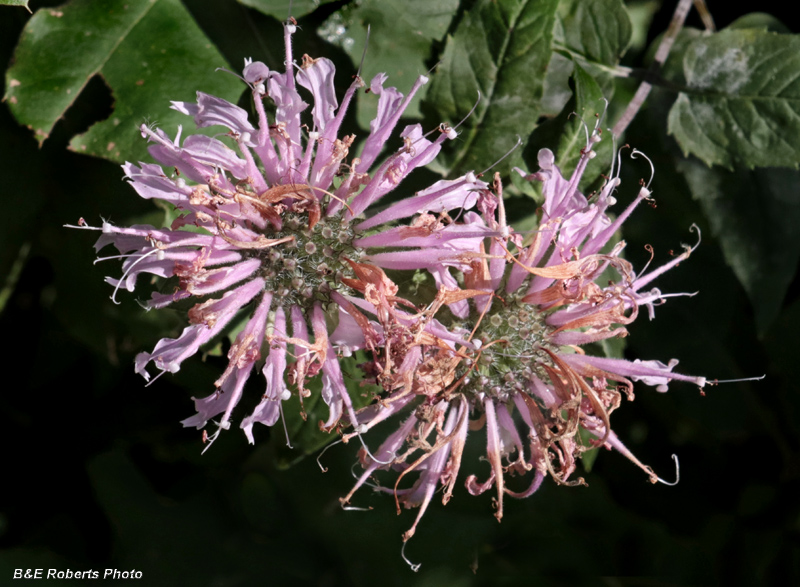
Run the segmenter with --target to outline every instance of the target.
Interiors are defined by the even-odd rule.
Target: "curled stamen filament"
[[[453,130],[457,130],[475,111],[482,98],[481,92],[478,89],[478,97],[475,103],[471,109],[465,117],[457,124],[453,128]]]
[[[650,167],[651,173],[650,178],[647,183],[645,187],[648,191],[653,179],[655,171],[654,166],[650,158],[642,152],[634,148],[630,155],[632,159],[638,158],[635,156],[639,155],[646,159]]]
[[[143,254],[130,265],[125,271],[118,281],[110,298],[114,304],[120,305],[118,304],[122,303],[116,300],[116,295],[121,286],[133,268],[142,260],[156,253],[163,252],[164,248],[154,248],[150,251]],[[106,259],[97,259],[101,261]]]
[[[659,477],[656,478],[658,482],[668,486],[674,486],[678,484],[680,480],[680,474],[679,461],[677,455],[673,453],[672,458],[675,464],[675,477],[676,477],[674,482],[669,482]]]
[[[517,134],[517,140],[514,146],[510,149],[507,152],[491,165],[479,174],[478,173],[478,177],[483,175],[495,167],[508,157],[518,148],[522,145],[522,141],[521,137]]]
[[[343,442],[342,439],[340,439],[326,446],[320,453],[316,459],[316,461],[322,472],[324,473],[328,471],[328,469],[322,465],[320,460],[326,451],[332,447]]]
[[[404,541],[401,550],[401,556],[406,563],[407,563],[413,572],[417,572],[421,566],[421,563],[415,564],[410,561],[405,554],[405,549],[407,542]]]

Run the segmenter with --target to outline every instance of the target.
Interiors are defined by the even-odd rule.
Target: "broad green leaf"
[[[70,144],[72,150],[116,161],[144,159],[146,145],[137,129],[144,121],[152,121],[173,133],[179,124],[191,123],[186,117],[169,109],[170,100],[194,101],[196,91],[203,91],[233,101],[240,95],[243,86],[233,76],[213,70],[227,64],[178,0],[133,0],[112,5],[88,0],[74,0],[56,10],[46,9],[37,11],[26,26],[16,51],[14,63],[7,73],[7,90],[5,98],[18,121],[32,129],[40,144],[48,137],[57,120],[62,117],[78,97],[90,78],[99,73],[110,87],[114,100],[114,111],[110,118],[94,125],[85,133],[74,138]]]
[[[466,117],[480,96],[475,112],[464,122],[458,139],[453,142],[443,158],[452,175],[471,170],[480,171],[495,162],[515,144],[515,136],[525,137],[534,129],[540,111],[539,102],[543,93],[543,82],[552,51],[553,28],[557,1],[500,0],[496,2],[482,0],[464,15],[453,36],[448,38],[442,61],[426,99],[427,107],[438,117],[453,124]],[[498,171],[508,169],[513,162],[507,159]]]
[[[693,196],[702,205],[715,236],[719,239],[726,259],[747,293],[755,309],[756,322],[760,331],[766,330],[779,313],[788,288],[793,279],[800,255],[800,232],[796,229],[800,222],[800,172],[786,169],[767,169],[726,171],[718,167],[708,168],[695,159],[691,158],[678,162],[678,169],[683,172]]]
[[[334,0],[237,0],[242,4],[255,9],[262,13],[275,18],[284,22],[289,16],[299,18],[316,10],[320,5],[327,4]]]
[[[543,84],[543,94],[539,104],[541,109],[540,116],[546,117],[558,115],[572,96],[572,92],[569,86],[569,81],[573,71],[573,61],[560,53],[553,51]]]
[[[567,178],[576,167],[582,151],[586,146],[588,133],[593,129],[598,117],[604,116],[606,103],[599,85],[580,65],[575,63],[573,77],[574,94],[558,116],[540,125],[531,135],[524,157],[530,170],[538,169],[537,156],[539,150],[546,147],[553,151],[556,157],[555,162]],[[589,164],[580,184],[581,189],[586,189],[604,172],[609,169],[612,153],[612,141],[610,136],[604,136],[602,141],[593,146],[598,155]]]
[[[21,6],[26,8],[30,13],[30,9],[28,5],[29,0],[0,0],[0,6]]]
[[[669,133],[674,135],[685,154],[693,154],[709,165],[720,165],[731,170],[736,164],[748,167],[769,166],[796,167],[800,159],[800,36],[777,34],[754,29],[725,30],[714,35],[696,38],[688,47],[682,61],[687,87],[679,95],[669,114],[668,125]]]
[[[320,28],[319,33],[322,38],[343,48],[351,57],[356,64],[360,63],[365,47],[366,51],[362,75],[367,84],[375,74],[383,72],[388,75],[387,85],[396,87],[405,95],[419,76],[428,73],[429,67],[426,62],[431,56],[431,41],[443,38],[458,7],[458,0],[408,0],[402,3],[388,2],[377,0],[364,0],[353,8],[347,7],[342,11],[334,13]],[[377,112],[377,98],[362,94],[356,106],[359,125],[366,129]],[[414,97],[404,115],[408,117],[421,117],[419,106],[429,86],[425,85]],[[367,29],[368,25],[371,32],[367,43]]]
[[[554,30],[553,47],[557,50],[551,57],[544,83],[544,94],[541,100],[542,115],[558,115],[572,94],[568,85],[574,62],[580,63],[600,84],[607,98],[612,98],[613,80],[609,73],[617,63],[631,40],[633,30],[641,31],[647,16],[647,2],[633,13],[637,15],[639,27],[634,30],[625,8],[619,0],[598,0],[584,1],[570,0],[559,3]]]
[[[621,0],[568,0],[559,5],[558,16],[559,26],[556,30],[556,42],[563,45],[563,49],[575,59],[583,62],[584,66],[593,64],[601,66],[611,66],[616,64],[631,40],[632,28],[629,16]]]

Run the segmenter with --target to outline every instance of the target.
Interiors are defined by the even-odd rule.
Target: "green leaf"
[[[241,4],[255,9],[262,13],[275,18],[283,22],[290,16],[297,18],[307,15],[317,9],[320,5],[327,4],[334,0],[238,0]]]
[[[715,236],[719,239],[726,259],[747,293],[755,309],[756,322],[760,331],[765,331],[780,312],[785,295],[793,279],[800,255],[800,234],[797,230],[800,220],[800,171],[781,169],[738,170],[730,173],[717,167],[709,169],[694,158],[678,162],[678,169],[683,172],[694,198],[699,201],[704,210]]]
[[[751,13],[741,17],[726,27],[728,30],[737,29],[756,29],[783,34],[791,34],[790,29],[775,17],[769,14],[757,12]]]
[[[720,165],[732,170],[735,164],[748,167],[771,166],[796,167],[800,159],[800,36],[777,34],[754,29],[725,30],[714,35],[696,38],[687,48],[683,61],[684,76],[688,87],[680,93],[669,114],[668,123],[669,133],[675,136],[684,154],[694,154],[708,165]]]
[[[30,12],[31,12],[28,4],[29,0],[0,0],[0,6],[21,6],[26,8]]]
[[[547,147],[556,155],[555,162],[567,178],[576,167],[582,151],[586,146],[587,128],[591,131],[595,124],[597,116],[602,116],[606,109],[603,93],[596,81],[579,65],[575,63],[573,75],[574,94],[558,116],[540,125],[531,135],[524,157],[530,170],[538,168],[537,157],[539,149]],[[607,136],[593,148],[599,154],[591,161],[581,180],[580,188],[585,190],[599,177],[600,173],[609,170],[612,154],[612,144],[611,137]]]
[[[599,0],[583,1],[572,0],[559,3],[554,30],[553,46],[558,50],[552,54],[544,84],[544,94],[541,100],[542,115],[558,115],[572,94],[568,85],[573,69],[573,63],[578,62],[601,85],[607,98],[611,99],[614,80],[609,74],[631,41],[633,28],[627,11],[619,0]],[[638,18],[640,34],[646,18],[646,12],[642,16],[642,7],[634,12]]]
[[[144,159],[146,146],[137,129],[146,120],[157,121],[160,126],[173,132],[177,126],[188,122],[186,117],[169,109],[169,100],[194,101],[196,91],[203,91],[236,102],[243,86],[233,76],[213,70],[227,64],[178,0],[136,0],[112,5],[88,0],[74,0],[57,10],[45,9],[37,11],[26,26],[16,51],[14,63],[7,73],[5,98],[18,121],[32,129],[40,144],[47,138],[56,122],[78,98],[89,79],[98,73],[107,82],[114,97],[114,111],[110,118],[94,125],[85,133],[74,138],[69,145],[72,150],[116,161]]]
[[[621,0],[568,0],[560,4],[558,12],[559,24],[556,40],[564,45],[569,54],[581,61],[588,62],[583,65],[593,64],[608,66],[616,64],[630,42],[632,31],[630,19]]]
[[[387,2],[379,0],[365,0],[353,8],[334,13],[320,28],[319,33],[322,38],[343,48],[356,63],[360,63],[365,45],[367,48],[362,76],[368,82],[376,74],[382,72],[388,74],[388,83],[406,94],[419,76],[427,73],[430,66],[425,64],[431,55],[431,41],[441,39],[445,34],[458,7],[458,0],[408,0],[401,3]],[[357,119],[362,128],[367,128],[377,112],[377,98],[361,95],[357,105]],[[429,88],[426,84],[414,97],[404,115],[408,117],[420,117],[420,103]],[[367,26],[371,28],[369,40],[367,44]]]
[[[514,136],[526,137],[534,128],[540,111],[539,101],[543,93],[543,82],[552,51],[553,29],[557,0],[532,1],[518,0],[481,0],[464,16],[453,36],[448,38],[442,61],[426,99],[427,106],[439,118],[455,124],[468,114],[480,95],[481,99],[474,112],[465,122],[459,137],[441,158],[451,173],[458,174],[471,170],[479,171],[493,163],[514,145]],[[513,163],[508,158],[497,171],[507,170]]]

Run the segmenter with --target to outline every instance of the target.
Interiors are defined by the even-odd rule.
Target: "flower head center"
[[[297,213],[290,213],[285,216],[280,230],[268,225],[263,234],[269,239],[288,239],[285,243],[266,249],[252,251],[248,254],[261,260],[260,276],[265,280],[265,289],[272,292],[276,301],[286,309],[294,305],[306,308],[312,307],[315,301],[329,302],[329,291],[347,288],[341,281],[348,269],[345,259],[358,259],[362,251],[351,244],[355,235],[352,225],[339,214],[330,217],[324,216],[312,226],[307,217]]]
[[[545,316],[534,307],[514,298],[505,302],[496,297],[482,319],[473,338],[474,343],[479,341],[478,349],[469,353],[469,358],[462,364],[460,376],[465,378],[459,391],[467,395],[477,397],[483,394],[503,400],[526,389],[529,380],[535,376],[544,378],[546,374],[542,365],[552,365],[552,360],[547,351],[557,348],[548,340],[553,328],[545,324]]]

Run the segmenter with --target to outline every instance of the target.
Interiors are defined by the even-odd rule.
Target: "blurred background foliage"
[[[695,238],[687,229],[694,222],[702,228],[703,242],[690,260],[658,281],[662,292],[701,292],[660,306],[652,323],[643,317],[631,327],[625,355],[634,358],[681,359],[681,371],[723,379],[767,374],[765,381],[707,387],[703,397],[692,386],[672,385],[668,395],[637,387],[637,400],[614,413],[613,428],[641,459],[669,479],[672,453],[680,455],[682,481],[676,487],[654,486],[620,455],[603,452],[585,475],[589,488],[565,488],[548,481],[533,498],[507,502],[504,522],[496,524],[489,496],[470,497],[461,486],[446,508],[435,502],[405,553],[423,567],[415,576],[400,558],[400,537],[415,514],[396,516],[392,499],[362,491],[354,504],[372,511],[342,511],[338,501],[353,482],[354,446],[335,445],[322,456],[323,473],[312,455],[320,439],[300,428],[293,452],[285,449],[282,432],[261,431],[253,448],[237,430],[227,433],[202,457],[199,433],[177,423],[192,413],[190,396],[205,396],[224,362],[212,353],[148,387],[132,370],[133,357],[182,325],[177,312],[144,313],[130,295],[114,306],[103,278],[118,268],[92,264],[92,238],[62,226],[104,217],[120,224],[162,221],[164,213],[123,185],[119,161],[148,159],[135,126],[150,121],[171,131],[183,121],[168,111],[169,100],[192,100],[196,89],[239,100],[245,87],[214,67],[240,68],[245,56],[281,67],[281,21],[289,13],[286,0],[176,0],[54,3],[30,1],[30,9],[0,5],[0,62],[9,64],[0,114],[0,174],[6,211],[0,218],[0,314],[5,382],[0,402],[7,437],[0,494],[0,579],[9,581],[15,568],[140,569],[147,585],[514,585],[518,584],[707,585],[800,584],[800,389],[792,375],[800,323],[800,285],[796,273],[800,244],[800,144],[797,35],[784,2],[759,2],[764,14],[746,15],[709,0],[719,33],[708,36],[693,12],[647,103],[621,141],[647,153],[656,167],[652,187],[658,206],[642,207],[626,225],[627,255],[637,268],[647,262],[650,243],[661,260]],[[439,65],[409,114],[430,130],[444,120],[456,124],[481,99],[452,148],[434,166],[411,177],[406,194],[443,174],[486,169],[521,138],[525,144],[499,166],[506,175],[512,164],[535,171],[537,149],[548,145],[569,173],[584,132],[573,111],[590,121],[608,99],[608,127],[631,98],[675,7],[672,2],[607,0],[294,2],[296,55],[329,56],[335,63],[341,92],[356,72],[370,23],[371,35],[362,77],[386,71],[391,84],[405,91],[417,76]],[[508,208],[520,226],[530,225],[538,195],[522,182],[507,182]],[[626,202],[650,168],[625,156],[619,198]],[[374,112],[375,102],[362,95],[347,124],[362,137]],[[605,140],[583,183],[589,190],[610,167],[611,140]],[[480,441],[474,439],[465,458],[479,468]],[[142,11],[131,26],[125,10]]]

